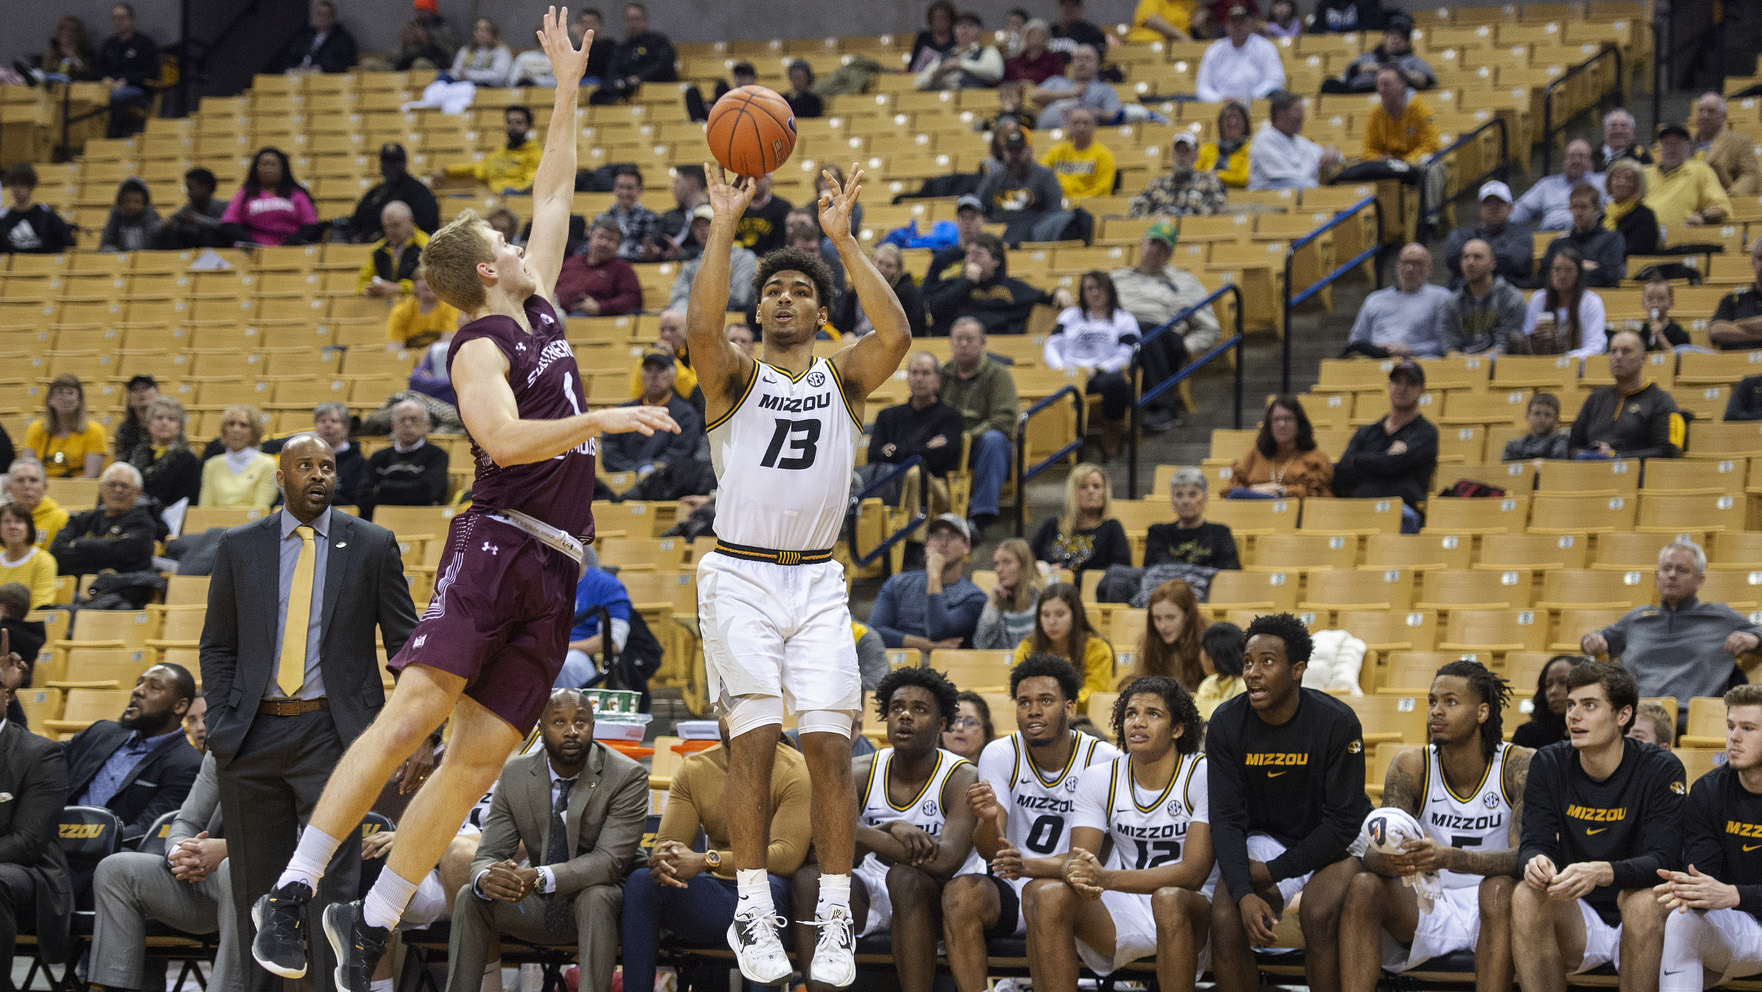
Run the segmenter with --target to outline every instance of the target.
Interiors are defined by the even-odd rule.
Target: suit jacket
[[[594,885],[621,884],[633,861],[646,827],[648,776],[640,764],[596,741],[572,792],[565,820],[570,860],[552,867],[558,895],[568,895]],[[508,760],[497,783],[470,875],[472,879],[493,863],[516,857],[517,847],[522,844],[535,867],[541,867],[548,848],[552,792],[547,753],[541,748]]]
[[[384,695],[376,653],[376,625],[390,655],[401,650],[417,620],[396,540],[389,530],[340,512],[332,512],[322,609],[321,671],[332,718],[345,746],[361,733],[383,707]],[[207,707],[208,747],[222,767],[229,763],[245,739],[278,666],[277,615],[279,599],[278,550],[281,516],[276,513],[230,530],[220,540],[214,561],[205,624],[198,648]]]
[[[60,814],[68,792],[67,764],[63,745],[35,735],[16,722],[8,721],[0,731],[0,863],[21,865],[36,875],[38,935],[46,956],[54,963],[66,960],[70,943],[68,922],[74,907],[69,866],[57,839]]]
[[[1733,130],[1728,124],[1715,138],[1705,154],[1705,162],[1714,172],[1729,196],[1755,196],[1759,191],[1759,165],[1751,140]]]
[[[181,738],[170,741],[143,756],[105,805],[123,821],[122,840],[130,845],[141,837],[159,816],[181,806],[199,772],[203,755]],[[133,733],[114,721],[98,721],[77,734],[66,746],[68,773],[67,806],[76,804],[105,763]]]

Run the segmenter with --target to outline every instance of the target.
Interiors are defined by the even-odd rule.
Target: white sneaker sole
[[[348,988],[345,982],[345,973],[342,965],[347,938],[345,934],[339,934],[332,922],[332,910],[341,907],[337,905],[327,906],[322,915],[322,927],[333,952],[333,959],[337,962],[333,974],[333,980],[335,989],[347,992]]]
[[[726,933],[727,940],[730,948],[735,953],[736,961],[743,976],[749,981],[757,985],[772,986],[783,984],[791,975],[792,971],[785,958],[784,970],[776,974],[761,974],[750,969],[747,960],[739,951],[740,945],[737,924],[731,923]]]
[[[817,954],[811,966],[813,982],[839,989],[847,988],[855,982],[855,969],[854,954],[848,959],[849,964],[836,975],[828,975],[823,972],[821,963],[822,957]]]
[[[255,934],[252,941],[252,955],[257,964],[266,970],[280,977],[294,979],[302,978],[307,974],[308,968],[304,963],[298,970],[287,969],[266,960],[257,953]],[[251,916],[254,927],[261,931],[262,923],[262,904],[261,899],[252,905]]]

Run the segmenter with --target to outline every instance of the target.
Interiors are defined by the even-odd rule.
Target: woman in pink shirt
[[[252,168],[225,211],[222,222],[232,241],[269,246],[312,243],[318,235],[318,217],[309,193],[294,180],[287,155],[276,147],[265,147],[255,155]]]

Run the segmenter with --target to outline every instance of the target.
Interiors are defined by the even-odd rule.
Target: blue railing
[[[1128,494],[1135,498],[1137,491],[1138,447],[1141,410],[1149,403],[1187,379],[1228,351],[1234,349],[1234,428],[1242,427],[1244,318],[1242,292],[1237,284],[1229,283],[1178,313],[1143,336],[1136,346],[1128,375],[1136,399],[1130,410],[1131,421],[1128,442]],[[1231,337],[1218,343],[1204,355],[1188,361],[1181,369],[1146,392],[1140,394],[1141,354],[1144,346],[1174,329],[1226,294],[1232,295],[1235,301],[1234,332]]]
[[[1014,535],[1023,537],[1026,496],[1024,483],[1082,447],[1084,434],[1083,426],[1084,406],[1083,394],[1074,386],[1067,385],[1038,401],[1019,415],[1016,427],[1014,473],[1016,496],[1014,508]],[[1030,468],[1025,466],[1027,426],[1031,418],[1062,399],[1069,399],[1074,407],[1075,429],[1073,440]]]
[[[912,455],[886,473],[868,484],[855,495],[856,512],[851,516],[849,546],[853,560],[859,566],[867,566],[907,537],[928,520],[930,480],[922,456]],[[873,549],[865,554],[857,551],[857,524],[860,517],[861,501],[877,493],[915,467],[923,473],[918,489],[919,495],[919,510],[907,524],[886,537]]]
[[[1422,228],[1457,196],[1470,190],[1477,190],[1485,181],[1505,175],[1508,170],[1510,156],[1508,127],[1504,119],[1495,116],[1469,132],[1460,136],[1451,144],[1434,155],[1431,160],[1441,168],[1445,158],[1454,152],[1479,139],[1480,135],[1489,128],[1497,126],[1500,136],[1500,153],[1498,163],[1463,184],[1453,193],[1447,189],[1443,190],[1439,203],[1429,204],[1429,185],[1423,182],[1419,185],[1419,223]]]
[[[1281,392],[1289,393],[1291,389],[1291,369],[1292,315],[1295,308],[1311,298],[1365,261],[1373,258],[1380,252],[1384,237],[1384,220],[1381,206],[1376,196],[1368,196],[1339,212],[1329,221],[1290,245],[1285,255],[1283,270],[1284,282],[1283,324],[1281,370]],[[1293,261],[1297,252],[1324,234],[1368,207],[1374,210],[1376,222],[1375,243],[1315,282],[1294,298],[1291,292],[1291,284]],[[1381,276],[1377,269],[1376,282],[1380,288]]]

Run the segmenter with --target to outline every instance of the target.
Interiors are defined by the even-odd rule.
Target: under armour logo
[[[523,343],[516,343],[516,350],[520,352],[524,352],[527,350],[527,346]]]
[[[411,645],[412,648],[419,649],[423,647],[426,641],[426,634],[415,637]]]
[[[499,546],[494,545],[486,541],[482,546],[482,551],[488,552],[494,555],[499,555]]]

